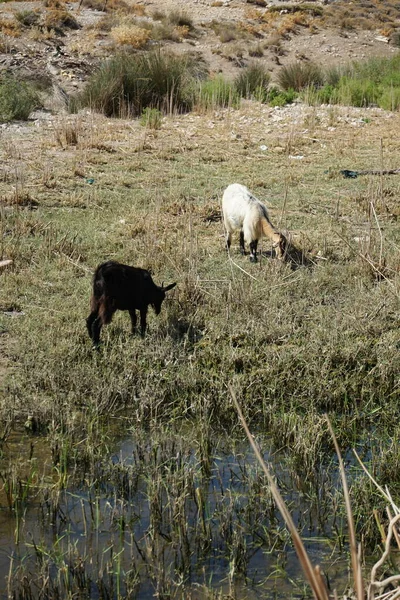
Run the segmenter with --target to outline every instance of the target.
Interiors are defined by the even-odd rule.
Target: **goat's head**
[[[277,241],[272,245],[275,250],[277,257],[281,259],[284,258],[285,255],[287,251],[288,245],[288,241],[286,237],[281,233],[280,234],[279,232]]]
[[[165,293],[176,286],[176,282],[164,287],[165,286],[158,287],[153,301],[152,306],[154,310],[157,315],[160,313],[162,304],[165,298]]]

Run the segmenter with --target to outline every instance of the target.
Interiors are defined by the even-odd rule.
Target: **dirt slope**
[[[11,2],[0,4],[0,71],[18,72],[33,78],[48,78],[69,93],[81,87],[97,63],[122,47],[112,36],[112,28],[137,26],[152,28],[147,48],[159,44],[171,47],[177,52],[192,52],[205,60],[211,73],[221,72],[232,77],[244,66],[255,60],[265,64],[274,78],[281,66],[296,61],[314,61],[324,66],[345,63],[371,56],[392,55],[398,51],[398,28],[400,24],[400,12],[395,3],[365,0],[355,3],[332,2],[331,4],[309,3],[307,9],[298,10],[299,3],[286,4],[275,2],[280,10],[271,13],[263,0],[259,0],[254,4],[240,0],[146,0],[140,3],[122,0],[86,0],[81,4],[68,2],[64,8],[54,7],[56,0],[48,0],[47,4],[40,2]],[[72,18],[63,20],[60,15],[63,10]],[[179,14],[183,23],[189,23],[190,27],[180,26]],[[164,34],[158,32],[164,27]]]

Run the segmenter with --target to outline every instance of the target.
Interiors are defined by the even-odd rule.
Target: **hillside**
[[[134,3],[123,0],[83,0],[79,3],[64,3],[59,0],[40,1],[2,2],[0,24],[0,72],[9,72],[38,81],[57,83],[69,94],[81,88],[91,71],[101,60],[122,49],[131,52],[159,45],[171,48],[176,52],[191,52],[205,63],[210,72],[233,76],[244,66],[252,62],[265,64],[273,77],[281,67],[295,61],[303,62],[314,61],[323,66],[336,65],[373,56],[392,56],[399,48],[399,10],[396,2],[369,1],[350,3],[338,0],[330,3],[293,3],[233,0],[164,0]]]

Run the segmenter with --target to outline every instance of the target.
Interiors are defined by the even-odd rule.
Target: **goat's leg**
[[[86,323],[88,332],[91,339],[93,338],[93,334],[92,330],[93,324],[96,319],[98,316],[98,311],[96,310],[97,311],[92,311],[88,318],[87,317]]]
[[[98,315],[94,320],[91,327],[91,336],[93,343],[93,347],[97,349],[100,343],[100,334],[102,326],[102,322],[100,317]]]
[[[226,235],[226,248],[228,251],[229,252],[231,246],[232,234],[228,232]]]
[[[145,308],[140,309],[140,315],[141,333],[141,337],[144,338],[145,336],[146,329],[147,325],[146,320],[148,308],[148,306],[144,307]]]
[[[250,243],[250,261],[253,262],[257,262],[257,252],[258,240],[252,240]]]
[[[135,334],[136,330],[137,319],[136,310],[134,309],[130,310],[129,309],[129,313],[131,320],[132,334]]]
[[[245,255],[245,248],[244,233],[242,229],[240,231],[240,251],[242,255]]]

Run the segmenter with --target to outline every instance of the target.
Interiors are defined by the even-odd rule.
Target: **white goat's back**
[[[223,215],[225,227],[228,233],[232,233],[238,229],[243,229],[244,239],[248,243],[255,239],[259,239],[262,235],[262,224],[263,218],[268,219],[268,215],[265,207],[256,197],[252,195],[248,188],[240,184],[235,183],[228,186],[223,193],[222,203]]]

